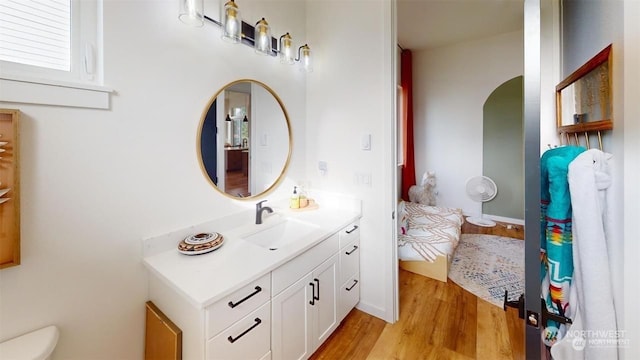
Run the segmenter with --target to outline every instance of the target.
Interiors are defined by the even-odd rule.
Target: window
[[[0,101],[86,107],[108,108],[108,94],[110,90],[102,87],[102,48],[101,44],[102,0],[0,0]]]
[[[37,1],[25,1],[7,0],[0,2],[0,60],[10,62],[70,72],[71,68],[71,0]]]

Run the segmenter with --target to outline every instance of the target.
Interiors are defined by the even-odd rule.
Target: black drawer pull
[[[262,291],[262,288],[259,286],[255,286],[255,291],[252,293],[248,295],[236,303],[233,303],[233,301],[229,301],[228,306],[232,308],[234,308],[247,300]]]
[[[315,278],[314,279],[315,283],[316,281],[317,289],[317,297],[314,296],[314,299],[319,301],[320,299],[320,284],[319,279]]]
[[[347,234],[351,234],[353,232],[358,229],[358,226],[356,225],[354,225],[352,229],[346,231]]]
[[[312,298],[309,303],[310,305],[314,306],[315,304],[316,297],[315,294],[315,284],[312,282],[309,283],[309,284],[312,288]]]
[[[354,280],[354,283],[349,287],[344,289],[348,290],[346,291],[351,291],[356,285],[358,282],[358,280]]]
[[[346,255],[350,255],[355,252],[358,248],[358,246],[354,245],[353,249],[350,251],[345,252]]]
[[[235,338],[234,338],[231,336],[228,337],[228,341],[231,343],[233,343],[238,340],[256,327],[261,324],[262,320],[259,318],[255,318],[255,322],[251,327],[247,329]]]

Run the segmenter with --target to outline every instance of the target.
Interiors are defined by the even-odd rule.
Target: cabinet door
[[[312,273],[312,280],[315,285],[316,296],[313,307],[314,322],[313,322],[314,350],[328,338],[338,325],[337,316],[337,303],[338,263],[337,253],[315,269]]]
[[[272,299],[272,358],[285,360],[302,359],[308,358],[313,352],[313,338],[311,333],[312,311],[314,308],[311,304],[313,297],[313,289],[311,284],[314,284],[312,274],[310,273],[289,287]]]

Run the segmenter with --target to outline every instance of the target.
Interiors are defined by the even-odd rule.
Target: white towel
[[[574,314],[566,314],[574,318],[574,324],[569,328],[565,339],[552,347],[551,352],[555,359],[618,359],[618,348],[615,343],[617,331],[616,312],[613,296],[609,243],[611,242],[610,225],[611,204],[607,202],[607,193],[612,183],[608,161],[613,156],[596,149],[591,149],[581,154],[570,163],[568,176],[573,212],[573,250],[574,272],[571,302],[575,305]]]

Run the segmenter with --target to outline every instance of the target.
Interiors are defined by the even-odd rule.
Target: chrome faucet
[[[273,210],[272,208],[267,206],[263,207],[262,204],[268,200],[262,200],[256,204],[256,224],[262,224],[262,215],[263,211],[267,211],[267,212],[272,214]]]

